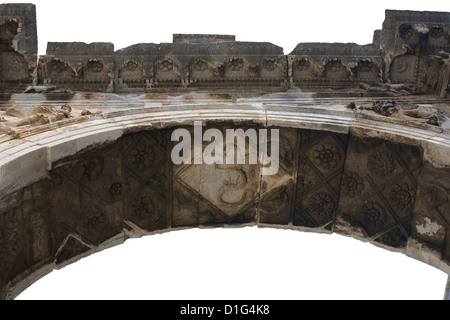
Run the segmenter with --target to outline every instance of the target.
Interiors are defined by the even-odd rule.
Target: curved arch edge
[[[70,198],[61,198],[60,202],[52,202],[50,218],[45,212],[47,197],[62,192],[61,187],[52,185],[58,175],[71,184],[66,188],[79,188],[80,193],[92,198],[89,190],[95,190],[100,185],[95,181],[96,173],[79,171],[76,178],[72,173],[101,157],[101,168],[115,168],[115,164],[109,164],[110,157],[120,159],[121,173],[112,174],[120,178],[125,173],[133,180],[133,170],[124,155],[129,137],[152,144],[163,133],[167,140],[167,132],[179,126],[189,126],[190,120],[149,123],[142,115],[138,124],[132,119],[115,119],[111,121],[98,121],[85,128],[75,127],[67,128],[62,132],[53,132],[16,142],[11,142],[2,161],[2,179],[6,183],[0,192],[3,200],[0,207],[0,233],[10,232],[10,225],[17,228],[18,244],[2,252],[7,258],[1,267],[12,271],[5,272],[12,277],[0,279],[3,288],[1,298],[12,299],[34,282],[50,272],[94,253],[124,242],[129,238],[187,228],[206,227],[236,227],[249,225],[324,233],[337,233],[368,242],[388,250],[400,252],[450,274],[447,237],[439,234],[422,234],[413,229],[426,217],[440,224],[444,233],[448,233],[447,223],[439,208],[427,205],[423,199],[431,190],[446,190],[446,184],[440,186],[436,176],[449,175],[449,167],[442,164],[449,149],[444,135],[415,130],[413,137],[409,128],[385,126],[373,121],[371,128],[366,120],[358,125],[358,119],[340,123],[337,127],[324,122],[298,122],[294,126],[289,114],[278,118],[274,124],[282,124],[283,134],[291,142],[323,135],[320,150],[336,143],[342,147],[340,158],[342,168],[338,177],[357,168],[368,169],[358,164],[359,149],[381,148],[396,153],[404,171],[402,182],[416,183],[415,192],[418,196],[410,209],[387,229],[377,230],[363,222],[357,214],[348,218],[345,209],[346,202],[338,198],[333,219],[308,223],[303,216],[297,216],[294,206],[285,212],[287,219],[264,213],[272,206],[271,201],[278,201],[275,191],[287,192],[287,199],[296,194],[306,194],[305,199],[299,198],[300,207],[311,205],[311,201],[329,201],[325,193],[338,193],[342,198],[341,181],[337,184],[339,189],[333,189],[332,175],[324,180],[330,190],[317,194],[318,198],[310,197],[297,186],[300,167],[297,160],[290,166],[295,173],[288,179],[284,190],[274,182],[258,177],[272,188],[267,192],[258,191],[254,212],[249,215],[225,215],[222,222],[208,223],[205,217],[197,217],[194,223],[177,224],[173,215],[165,217],[150,229],[139,226],[139,219],[132,222],[114,215],[114,210],[122,211],[126,203],[106,205],[106,219],[114,222],[107,240],[87,234],[80,234],[86,219],[105,220],[94,210],[87,216],[78,211],[76,220],[70,221],[72,231],[64,233],[68,223],[61,220],[53,221],[55,215],[70,209],[63,203]],[[169,207],[182,203],[184,210],[206,206],[200,202],[192,204],[181,194],[177,201],[170,190]],[[305,159],[312,155],[308,148],[304,149],[296,142],[295,159]],[[182,183],[169,188],[180,188],[186,192],[192,187],[187,177],[175,173]],[[448,194],[438,192],[436,205],[441,206],[448,202]],[[41,241],[44,233],[52,236],[41,248],[33,247],[33,241]],[[207,125],[226,126],[232,115],[222,121],[214,121],[209,117]],[[403,152],[419,162],[408,165],[401,158]],[[59,236],[48,226],[66,223]],[[40,183],[50,188],[49,195],[42,195]],[[160,210],[164,204],[152,199],[151,205]],[[246,119],[241,119],[232,123],[246,126]],[[141,205],[149,206],[150,202],[142,198]],[[25,253],[25,262],[15,259]],[[161,168],[172,165],[160,161]],[[123,184],[121,188],[137,188]],[[387,151],[378,151],[384,158]],[[260,204],[269,201],[266,209]],[[384,195],[385,201],[389,201],[389,195]],[[405,240],[405,232],[411,232]],[[286,167],[284,173],[291,172]],[[37,225],[39,232],[33,230]]]

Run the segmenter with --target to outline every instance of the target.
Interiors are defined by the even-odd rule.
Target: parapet
[[[382,29],[374,32],[373,43],[364,45],[352,43],[300,43],[290,54],[284,55],[282,47],[266,42],[236,42],[236,35],[212,34],[173,34],[172,43],[141,43],[115,51],[113,43],[49,42],[46,54],[37,59],[36,6],[27,4],[5,4],[0,6],[0,34],[1,46],[0,91],[5,92],[24,92],[29,85],[55,86],[61,91],[105,92],[114,93],[141,92],[157,92],[170,90],[233,89],[251,88],[274,92],[284,91],[294,87],[312,91],[383,87],[387,84],[402,85],[409,88],[410,93],[432,93],[444,98],[449,96],[450,12],[426,12],[387,10]]]
[[[290,69],[294,85],[303,88],[317,89],[327,88],[357,87],[361,83],[368,83],[375,84],[382,81],[382,65],[381,58],[377,49],[374,44],[362,45],[358,45],[354,43],[300,43],[289,56]]]

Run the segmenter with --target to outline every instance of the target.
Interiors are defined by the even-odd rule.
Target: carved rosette
[[[101,208],[95,205],[91,205],[88,209],[86,213],[81,222],[83,231],[88,234],[92,234],[101,233],[106,227],[107,222],[106,217]]]
[[[66,62],[58,58],[53,58],[50,64],[53,72],[60,74],[67,70],[68,66]]]
[[[96,158],[89,161],[85,161],[81,163],[80,164],[75,171],[77,172],[78,177],[80,181],[94,181],[98,180],[101,176],[103,172],[104,166],[104,159],[100,157],[96,157]]]
[[[237,57],[233,57],[228,60],[228,69],[232,71],[242,71],[243,69],[244,63],[242,58]]]
[[[190,63],[190,68],[189,66],[190,73],[189,75],[191,79],[195,79],[196,80],[200,79],[202,80],[215,78],[217,71],[214,66],[204,59],[196,59]]]
[[[153,216],[155,213],[155,206],[151,198],[149,197],[141,197],[134,205],[133,203],[134,210],[133,214],[139,221],[144,220],[148,218]]]
[[[250,77],[255,78],[255,77],[259,77],[260,73],[261,70],[260,65],[256,64],[254,65],[250,65],[249,68],[249,73]]]
[[[315,71],[314,72],[313,64],[308,58],[304,57],[298,57],[293,60],[292,65],[292,74],[294,79],[307,79],[318,76],[317,75]]]
[[[106,64],[104,60],[96,58],[89,58],[86,63],[84,70],[85,70],[83,78],[89,82],[93,81],[98,83],[100,81],[105,83],[109,83],[111,75],[111,68]]]
[[[129,72],[134,72],[138,67],[138,62],[137,62],[133,60],[127,60],[123,65],[123,70]]]
[[[192,65],[192,69],[193,71],[202,72],[206,71],[208,68],[208,62],[206,60],[202,59],[197,59]]]
[[[328,60],[325,65],[325,77],[329,79],[345,79],[350,77],[350,73],[348,69],[347,69],[339,58],[333,58],[329,60]]]
[[[159,71],[164,72],[168,72],[174,69],[174,65],[173,60],[169,59],[170,58],[166,58],[161,60],[157,63],[157,67]]]
[[[436,39],[441,38],[444,34],[444,28],[440,25],[434,25],[430,28],[429,35],[430,37],[434,39]]]
[[[302,72],[309,70],[309,69],[311,65],[310,61],[306,58],[297,58],[294,63],[294,68],[299,71]]]
[[[144,144],[140,144],[135,147],[134,150],[132,150],[130,155],[131,161],[130,161],[132,165],[135,169],[145,169],[146,167],[150,167],[155,159],[155,154],[153,150],[153,148],[148,145]]]
[[[175,59],[175,57],[164,57],[164,58],[157,60],[154,66],[154,74],[157,81],[170,82],[178,82],[182,78],[180,68],[181,67],[180,62]]]
[[[263,61],[262,65],[265,70],[270,71],[274,71],[277,67],[278,66],[277,61],[275,58],[265,58]]]
[[[348,172],[343,174],[341,190],[342,190],[343,194],[351,198],[355,198],[357,196],[361,195],[361,194],[364,189],[364,182],[363,178],[361,178],[357,172]]]
[[[101,60],[95,59],[89,59],[89,61],[87,63],[87,67],[88,71],[94,73],[98,73],[102,72],[103,68],[104,68],[104,64]]]
[[[332,72],[337,72],[341,71],[343,66],[341,60],[336,58],[332,58],[326,65],[326,70]]]
[[[340,161],[340,154],[332,143],[322,143],[319,147],[314,150],[314,163],[320,167],[326,169],[332,169],[336,167]]]
[[[408,40],[414,35],[414,31],[413,27],[409,24],[401,24],[399,27],[399,34],[400,38],[404,40]]]
[[[0,52],[0,80],[13,81],[27,80],[29,77],[28,68],[28,64],[26,61],[24,56],[17,52]]]
[[[353,71],[359,79],[367,79],[378,80],[380,71],[376,63],[370,59],[361,59],[358,63],[356,68]]]
[[[449,42],[450,36],[450,34],[448,28],[444,28],[444,26],[439,24],[437,24],[429,26],[428,41],[428,45],[435,47],[447,47]],[[448,50],[444,50],[447,51],[448,53]]]
[[[390,195],[390,199],[395,206],[401,209],[403,209],[412,208],[415,202],[415,196],[416,190],[410,184],[404,183],[402,184],[398,184],[391,190]]]
[[[394,159],[386,152],[376,152],[370,156],[367,165],[367,167],[373,175],[383,179],[392,175],[395,169]]]
[[[380,229],[386,223],[387,217],[385,208],[378,203],[376,202],[369,202],[366,204],[361,208],[362,220],[366,225],[376,227],[376,229]]]
[[[321,219],[326,218],[332,217],[335,212],[337,206],[332,196],[325,192],[320,192],[313,195],[309,200],[308,206],[307,208],[310,214],[320,217]]]
[[[110,195],[112,200],[115,201],[119,200],[122,198],[123,192],[122,182],[117,182],[117,181],[112,183],[109,189]]]

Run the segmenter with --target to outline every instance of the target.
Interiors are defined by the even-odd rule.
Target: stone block
[[[110,43],[92,43],[88,44],[80,42],[49,42],[47,48],[47,55],[41,57],[41,76],[45,85],[53,85],[58,87],[58,89],[66,92],[81,91],[114,92],[115,66],[114,45]]]
[[[295,49],[288,55],[290,75],[295,86],[302,88],[332,88],[336,89],[341,88],[358,86],[359,83],[369,83],[374,84],[380,82],[382,78],[381,70],[382,66],[378,50],[373,44],[363,45],[359,45],[352,43],[299,43]]]
[[[334,225],[339,206],[340,183],[344,169],[344,164],[346,159],[348,135],[328,132],[324,131],[306,130],[300,130],[299,135],[298,170],[297,177],[295,203],[293,221],[294,226],[318,229],[329,232],[333,231]]]
[[[21,151],[0,160],[0,178],[2,182],[0,189],[0,194],[5,195],[9,194],[26,186],[42,179],[46,176],[47,172],[46,163],[46,151],[44,147],[37,146],[30,149]]]
[[[18,89],[25,88],[33,83],[37,76],[37,39],[36,8],[34,4],[21,4],[0,4],[0,91],[9,91],[13,89]]]
[[[118,91],[124,91],[149,90],[153,88],[167,88],[174,87],[183,88],[212,87],[247,86],[280,87],[287,76],[287,65],[281,48],[269,43],[249,42],[236,42],[232,36],[202,35],[174,35],[174,43],[150,44],[139,44],[117,51]]]
[[[426,11],[422,12],[403,10],[386,10],[382,29],[380,35],[379,47],[385,64],[385,74],[386,80],[390,80],[395,83],[413,83],[423,82],[422,76],[428,68],[426,60],[422,57],[433,55],[442,50],[449,52],[450,44],[448,41],[450,26],[450,13],[446,12],[440,12]]]

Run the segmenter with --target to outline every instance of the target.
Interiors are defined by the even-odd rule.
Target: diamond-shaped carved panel
[[[74,231],[81,236],[83,240],[87,240],[90,244],[98,245],[116,235],[120,233],[122,229],[122,210],[121,206],[113,203],[106,203],[85,192],[81,192],[80,199],[81,199],[80,210],[78,216],[79,219],[75,227]]]
[[[160,169],[161,162],[167,161],[167,151],[161,147],[165,142],[159,140],[166,140],[167,138],[165,135],[161,136],[155,133],[153,134],[155,137],[152,136],[152,131],[147,132],[142,132],[135,134],[131,134],[126,136],[121,139],[121,144],[123,147],[122,153],[124,170],[126,170],[129,174],[133,175],[140,180],[144,180],[154,173],[155,171]]]
[[[210,141],[202,141],[200,152],[196,149],[195,140],[195,132],[194,127],[174,128],[186,130],[191,136],[191,163],[183,163],[179,165],[174,165],[173,172],[175,181],[186,189],[190,195],[196,198],[195,202],[208,209],[200,214],[199,223],[203,221],[207,224],[242,223],[254,221],[255,217],[257,200],[260,187],[260,171],[261,165],[257,163],[250,163],[250,153],[257,155],[258,128],[245,126],[240,127],[230,124],[222,124],[214,127],[202,127],[202,134],[211,129],[215,130],[214,141],[221,138],[220,144],[216,149]],[[245,144],[240,144],[238,139],[231,143],[226,142],[228,130],[242,138]],[[221,157],[223,163],[208,163],[204,155],[210,155]],[[234,152],[234,164],[227,164],[227,156],[230,151]],[[237,160],[239,155],[243,156],[244,162],[239,165]],[[184,191],[178,194],[182,200],[186,195]],[[278,182],[271,181],[269,188]],[[175,147],[180,142],[175,142],[171,145]],[[202,164],[195,164],[200,160]],[[255,142],[256,144],[250,143],[249,141]]]
[[[217,165],[219,164],[209,165],[205,164],[203,165],[192,165],[184,169],[178,176],[181,182],[187,186],[205,200],[231,218],[256,199],[259,186],[259,167],[252,165]]]

